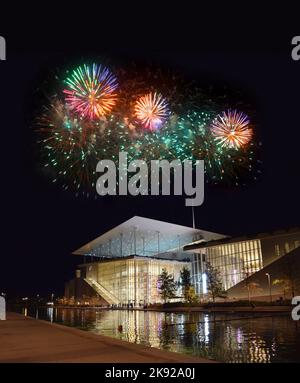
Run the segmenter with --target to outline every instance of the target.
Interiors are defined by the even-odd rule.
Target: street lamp
[[[269,273],[264,274],[267,276],[268,280],[269,290],[270,302],[272,302],[272,298],[271,285],[271,277]]]

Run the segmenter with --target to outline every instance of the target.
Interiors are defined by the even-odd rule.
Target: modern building
[[[185,267],[190,269],[192,282],[199,297],[208,298],[206,267],[208,263],[218,271],[224,288],[228,293],[228,297],[241,298],[246,297],[245,281],[253,281],[258,272],[265,277],[263,285],[268,282],[267,287],[261,289],[260,296],[267,296],[275,276],[271,276],[270,272],[264,272],[265,268],[282,259],[288,254],[298,248],[300,244],[300,227],[296,228],[268,233],[233,238],[220,234],[151,219],[135,216],[73,252],[74,255],[83,256],[84,262],[77,267],[76,278],[66,284],[65,295],[68,300],[82,302],[91,299],[99,304],[122,306],[138,306],[162,302],[159,292],[158,277],[164,268],[173,276],[176,281],[180,279],[180,271]],[[276,273],[276,280],[283,280],[292,279],[283,273],[284,268],[277,267],[281,274]],[[300,279],[300,267],[295,276],[294,280]],[[178,289],[178,300],[181,294]]]
[[[164,268],[173,276],[175,281],[179,280],[181,270],[185,267],[191,269],[191,254],[182,250],[184,246],[197,242],[215,240],[225,237],[222,235],[188,227],[136,216],[107,232],[72,253],[84,257],[84,263],[78,266],[76,278],[66,284],[65,297],[79,302],[86,301],[88,292],[92,296],[97,295],[108,304],[120,306],[128,305],[135,306],[161,302],[158,283],[158,277]]]
[[[233,238],[229,237],[216,240],[191,244],[184,247],[184,250],[193,253],[192,264],[192,278],[198,294],[206,294],[206,278],[205,269],[208,262],[216,269],[218,270],[225,290],[230,292],[230,289],[252,276],[299,247],[300,243],[300,227],[273,232],[269,233],[261,233],[256,235],[239,237]],[[238,293],[239,297],[247,295],[246,291]],[[282,273],[282,279],[286,277]],[[265,290],[261,293],[265,294]]]

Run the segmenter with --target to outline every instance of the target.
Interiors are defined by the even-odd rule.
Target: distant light
[[[203,273],[202,276],[202,285],[203,293],[206,294],[207,292],[207,277],[206,273]]]

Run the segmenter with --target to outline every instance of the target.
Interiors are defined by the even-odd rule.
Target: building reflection
[[[247,362],[268,363],[276,361],[300,361],[300,327],[287,316],[252,318],[246,317],[239,317],[235,314],[185,313],[169,313],[138,310],[121,310],[63,309],[51,307],[34,312],[29,308],[24,308],[22,312],[24,315],[37,316],[41,319],[46,319],[52,322],[63,323],[70,326],[79,327],[95,333],[117,338],[131,342],[182,353],[187,353],[226,362],[235,363]],[[290,349],[293,354],[288,354]]]

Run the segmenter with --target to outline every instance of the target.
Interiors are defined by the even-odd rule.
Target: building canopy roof
[[[182,251],[183,247],[196,241],[198,242],[205,241],[216,240],[224,237],[223,235],[198,229],[142,217],[135,216],[128,220],[108,231],[97,238],[74,251],[73,254],[78,255],[85,255],[110,258],[127,256],[133,254],[147,256],[151,256],[172,251]]]
[[[294,227],[290,228],[277,230],[270,232],[266,232],[247,235],[235,237],[226,237],[224,236],[217,239],[216,238],[212,240],[195,242],[191,244],[189,244],[184,247],[184,251],[201,252],[201,249],[204,248],[222,245],[240,242],[256,240],[261,240],[276,237],[284,236],[299,233],[300,235],[300,227]]]

